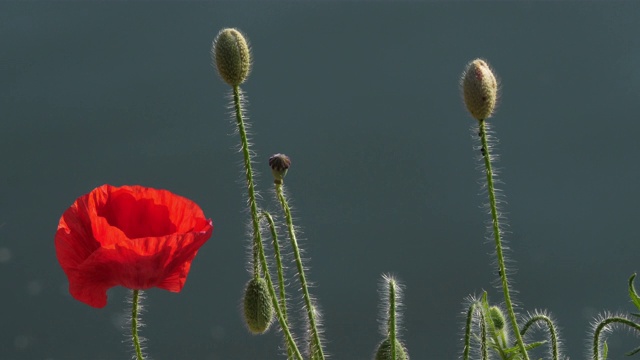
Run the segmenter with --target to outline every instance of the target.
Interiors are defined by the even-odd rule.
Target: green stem
[[[261,236],[260,232],[256,196],[254,186],[253,174],[247,134],[243,118],[243,113],[241,101],[241,94],[239,86],[233,86],[233,98],[237,124],[241,140],[242,151],[244,159],[244,163],[249,201],[250,210],[252,219],[253,231],[253,255],[254,277],[258,278],[260,274],[257,248],[257,244],[261,242]]]
[[[298,271],[299,279],[303,294],[310,326],[315,346],[312,345],[312,352],[311,357],[315,358],[316,352],[320,359],[325,360],[316,321],[312,301],[309,293],[299,248],[298,246],[292,218],[291,211],[283,192],[283,184],[275,184],[276,193],[282,207],[286,220],[289,235]]]
[[[286,299],[284,277],[284,271],[281,258],[280,251],[275,223],[271,215],[266,211],[262,211],[261,214],[267,221],[270,231],[272,239],[274,250],[274,254],[276,261],[277,271],[278,275],[280,298],[280,305],[282,313],[283,319],[287,322],[287,312]],[[292,351],[291,346],[288,346],[287,351],[288,355],[288,359],[292,359]]]
[[[473,317],[475,311],[476,305],[475,301],[471,303],[467,312],[466,319],[465,334],[464,339],[463,360],[469,360],[470,347],[471,339],[471,332]]]
[[[529,360],[525,345],[518,329],[518,325],[510,295],[502,246],[501,236],[497,208],[497,204],[493,179],[493,173],[491,165],[491,161],[487,136],[485,120],[479,120],[479,133],[481,138],[484,161],[486,170],[487,186],[489,197],[492,220],[492,227],[495,240],[496,252],[503,291],[507,309],[516,338],[517,343],[524,359]]]
[[[389,282],[389,337],[391,349],[391,359],[397,359],[396,354],[396,317],[396,285],[394,280],[390,279]]]
[[[605,327],[613,323],[620,323],[628,326],[640,332],[640,325],[626,318],[622,317],[610,317],[602,320],[596,327],[594,332],[593,345],[593,360],[600,360],[599,349],[600,338],[600,334]]]
[[[523,337],[528,330],[534,323],[538,322],[542,322],[546,325],[549,330],[551,341],[552,352],[553,360],[559,360],[559,355],[558,336],[557,331],[554,325],[552,320],[547,316],[543,314],[539,314],[534,316],[526,322],[520,332]]]
[[[281,307],[276,294],[269,270],[263,246],[261,239],[257,244],[257,251],[260,260],[259,262],[262,266],[262,270],[265,275],[266,280],[272,301],[273,306],[275,310],[280,324],[288,344],[288,352],[291,350],[298,360],[304,360],[296,345],[287,323],[286,314]]]
[[[138,318],[139,296],[139,290],[135,289],[132,293],[132,300],[131,323],[132,339],[135,350],[137,360],[143,360],[143,357],[139,339],[138,332]]]

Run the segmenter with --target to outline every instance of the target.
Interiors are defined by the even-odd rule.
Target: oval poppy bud
[[[261,278],[252,278],[247,284],[244,295],[244,315],[245,321],[250,331],[254,334],[262,334],[268,330],[272,322],[274,315],[274,310],[271,297],[269,293],[268,285],[265,279]]]
[[[505,328],[506,320],[505,322],[505,317],[502,311],[499,307],[495,306],[491,306],[489,309],[489,317],[493,323],[496,331],[500,332],[501,331]]]
[[[212,56],[221,77],[226,83],[232,86],[238,86],[246,80],[250,71],[251,63],[251,56],[249,46],[244,36],[237,30],[233,28],[226,28],[219,32],[214,42],[212,50]]]
[[[74,298],[91,306],[100,308],[106,306],[108,289],[119,285],[132,289],[143,290],[155,287],[178,293],[184,286],[191,264],[199,249],[211,236],[213,228],[211,220],[206,218],[199,206],[190,200],[167,191],[137,186],[116,187],[104,184],[78,199],[61,217],[55,237],[55,247],[58,260],[69,280],[69,291]]]
[[[495,108],[498,91],[497,81],[490,67],[484,60],[476,59],[469,63],[465,71],[462,76],[462,86],[465,104],[468,110],[475,119],[480,120],[485,120],[491,116]]]
[[[395,341],[396,355],[395,359],[392,359],[391,341],[388,338],[381,342],[378,348],[375,356],[375,360],[408,360],[409,358],[403,345],[397,338]]]

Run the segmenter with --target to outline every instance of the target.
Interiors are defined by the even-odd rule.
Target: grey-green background
[[[238,304],[247,278],[247,240],[238,139],[229,112],[229,89],[212,69],[209,51],[212,39],[222,27],[238,27],[249,36],[256,61],[245,86],[263,206],[275,211],[266,161],[273,152],[286,152],[294,161],[286,181],[310,266],[309,275],[324,316],[328,352],[337,360],[370,359],[378,340],[378,285],[381,273],[392,272],[406,285],[404,338],[412,359],[454,359],[459,355],[464,297],[488,289],[494,302],[502,299],[494,285],[497,274],[486,238],[479,154],[469,128],[475,125],[462,104],[458,81],[467,62],[479,56],[488,59],[501,80],[501,96],[493,124],[497,137],[510,243],[520,310],[549,309],[562,327],[567,352],[574,360],[584,357],[590,320],[602,310],[632,312],[625,287],[628,276],[639,269],[640,137],[640,4],[636,2],[153,2],[1,2],[0,9],[0,359],[126,359],[131,353],[122,324],[127,310],[125,289],[113,289],[106,308],[96,310],[69,297],[66,279],[56,260],[53,239],[60,214],[79,196],[102,184],[137,184],[168,189],[197,201],[214,223],[214,234],[197,255],[184,290],[179,295],[155,289],[147,292],[144,335],[149,338],[148,351],[152,359],[280,359],[280,335],[250,336],[242,323]],[[609,341],[613,360],[638,343],[626,332],[617,332]]]

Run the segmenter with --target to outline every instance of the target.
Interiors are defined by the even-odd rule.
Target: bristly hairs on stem
[[[536,310],[532,313],[528,313],[526,317],[522,321],[520,333],[525,338],[532,338],[526,333],[533,328],[542,331],[549,344],[548,358],[554,360],[558,360],[562,359],[562,343],[560,338],[559,329],[554,318],[546,311],[542,310]]]
[[[127,303],[131,306],[130,327],[131,333],[128,337],[133,346],[133,351],[132,360],[144,360],[145,355],[144,355],[146,339],[140,336],[139,335],[139,329],[145,325],[140,321],[140,316],[143,311],[142,301],[144,297],[142,290],[131,290],[130,296],[127,299]]]
[[[488,128],[486,120],[491,116],[495,108],[498,95],[498,83],[493,72],[487,63],[481,59],[476,59],[469,63],[462,76],[461,83],[465,104],[470,113],[478,122],[478,136],[481,142],[480,150],[484,161],[487,189],[489,197],[489,204],[491,215],[491,228],[494,238],[498,270],[505,302],[518,347],[524,360],[529,360],[526,348],[518,327],[518,323],[510,293],[502,241],[502,229],[500,225],[501,213],[499,212],[494,179],[495,174],[492,168],[492,160],[496,160],[492,156],[488,138]]]
[[[462,360],[478,359],[487,360],[489,355],[488,352],[488,339],[486,320],[482,300],[486,295],[485,291],[483,297],[479,298],[474,295],[470,295],[465,299],[463,315],[465,319],[465,326],[463,330],[463,346]]]
[[[402,301],[403,287],[392,274],[383,274],[379,291],[381,300],[380,305],[380,330],[384,340],[378,346],[374,358],[376,360],[408,360],[408,356],[406,348],[399,337],[401,325],[402,312],[401,310],[403,306]]]
[[[248,203],[251,215],[252,233],[253,275],[256,280],[261,276],[260,271],[258,251],[258,242],[262,242],[259,221],[259,214],[257,202],[251,156],[243,107],[244,102],[240,86],[248,77],[251,67],[251,54],[248,42],[243,34],[235,28],[225,28],[218,33],[212,47],[212,58],[222,80],[232,87],[234,112],[237,127],[241,142],[241,149],[243,156],[248,197]]]
[[[285,217],[288,234],[296,265],[300,286],[303,294],[304,306],[306,312],[309,331],[308,341],[309,357],[314,360],[324,360],[325,356],[323,346],[319,312],[316,305],[309,292],[310,285],[307,280],[305,275],[306,269],[303,263],[300,248],[298,242],[292,214],[284,189],[284,177],[291,164],[290,160],[286,155],[278,153],[272,156],[269,160],[269,164],[273,172],[276,198],[280,204]]]
[[[606,359],[600,355],[606,352],[606,337],[614,330],[623,326],[630,330],[634,331],[636,335],[640,335],[640,325],[633,321],[627,316],[623,314],[614,314],[606,312],[595,318],[591,325],[591,332],[592,336],[588,351],[590,359],[595,360],[602,360]]]

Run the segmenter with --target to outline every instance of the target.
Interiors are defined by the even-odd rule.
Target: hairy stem
[[[312,346],[312,352],[311,357],[315,359],[316,353],[319,358],[323,360],[325,359],[315,316],[315,313],[309,292],[299,248],[298,246],[290,208],[284,194],[282,184],[275,184],[276,193],[282,207],[286,219],[287,227],[296,263],[300,284],[302,290],[313,339],[312,339],[316,346]]]
[[[390,280],[389,283],[389,337],[391,348],[391,359],[397,359],[396,354],[397,351],[396,346],[396,340],[397,336],[396,331],[396,284],[394,280]]]
[[[593,360],[600,360],[599,350],[600,337],[601,333],[608,325],[616,323],[622,324],[630,327],[634,329],[638,332],[640,332],[640,325],[626,318],[622,317],[609,317],[604,319],[598,323],[596,327],[594,332],[593,345]]]
[[[259,262],[262,266],[262,270],[265,275],[265,279],[267,283],[273,306],[277,314],[278,320],[285,335],[288,347],[288,353],[291,352],[299,360],[303,360],[302,356],[298,349],[288,326],[286,317],[285,306],[280,306],[270,274],[263,246],[261,239],[257,244],[257,251],[260,260]]]
[[[282,316],[285,322],[287,321],[287,311],[286,298],[284,276],[284,271],[281,258],[280,251],[277,234],[274,221],[271,215],[266,211],[262,211],[262,215],[267,221],[270,231],[272,239],[274,250],[274,256],[276,260],[276,264],[278,276],[279,285],[280,305],[282,313]],[[290,343],[287,343],[288,347],[287,348],[288,359],[292,359],[293,353]]]
[[[481,140],[486,173],[487,184],[492,220],[492,226],[495,242],[496,252],[499,268],[499,272],[504,295],[506,308],[516,337],[517,344],[520,349],[524,360],[529,360],[525,345],[519,331],[516,317],[510,295],[505,263],[504,259],[498,215],[492,168],[488,142],[487,137],[485,120],[479,120],[479,132]]]
[[[131,323],[132,339],[136,355],[136,360],[143,360],[143,356],[140,344],[138,333],[138,316],[139,298],[140,298],[139,294],[139,290],[136,289],[132,291],[132,302],[131,319]]]
[[[241,101],[241,92],[239,86],[233,86],[233,99],[237,125],[241,140],[241,146],[244,159],[244,163],[250,210],[252,219],[253,235],[253,259],[254,277],[258,279],[260,272],[257,249],[257,244],[261,242],[261,235],[259,227],[259,222],[258,213],[251,161],[247,134],[243,118],[243,113]]]
[[[524,325],[520,332],[523,337],[530,327],[537,322],[543,322],[548,328],[551,340],[552,354],[552,360],[559,360],[559,355],[558,336],[557,331],[554,325],[552,320],[547,316],[543,314],[538,314],[529,319]]]

